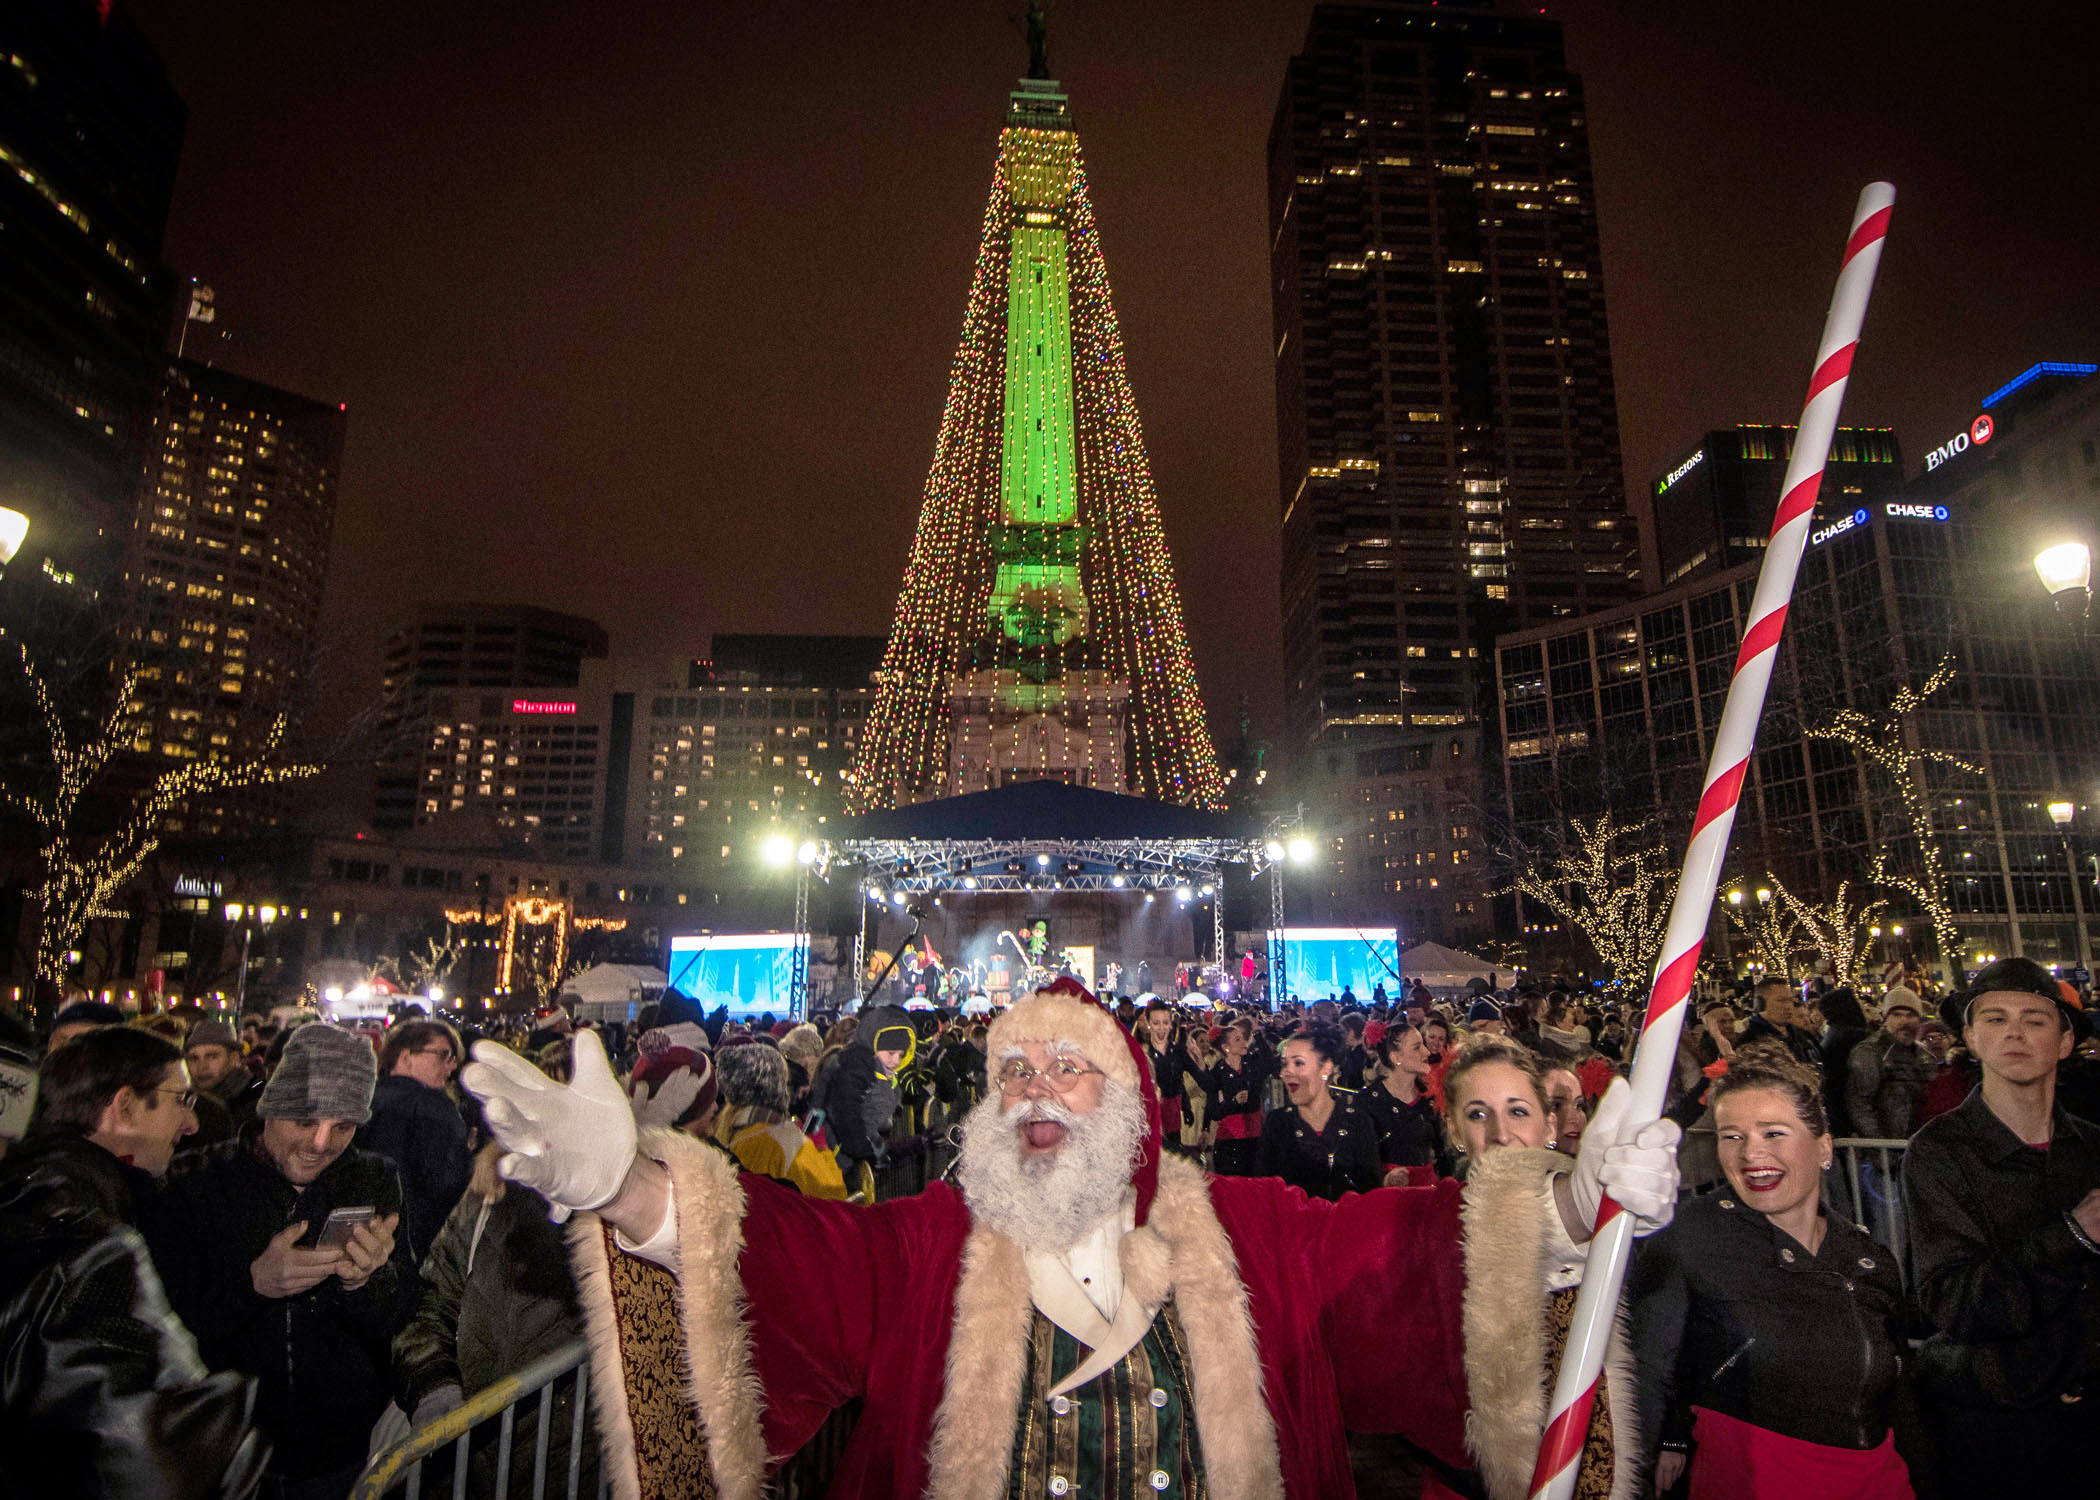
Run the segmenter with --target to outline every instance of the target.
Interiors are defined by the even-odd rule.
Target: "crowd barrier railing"
[[[586,1342],[577,1340],[481,1390],[452,1411],[414,1431],[404,1441],[372,1459],[351,1492],[351,1500],[381,1500],[397,1494],[405,1500],[422,1500],[426,1461],[452,1448],[450,1493],[453,1500],[468,1500],[471,1454],[477,1432],[492,1422],[497,1424],[492,1456],[493,1482],[483,1489],[485,1476],[476,1475],[472,1493],[477,1496],[509,1497],[514,1486],[513,1457],[520,1406],[537,1393],[536,1410],[525,1418],[537,1424],[529,1474],[531,1500],[546,1500],[551,1493],[569,1500],[600,1500],[610,1480],[593,1460],[595,1440],[588,1413],[589,1371]],[[574,1373],[567,1415],[566,1474],[549,1476],[558,1383]],[[587,1467],[595,1477],[584,1486]]]
[[[1827,1186],[1826,1202],[1895,1253],[1907,1288],[1910,1283],[1910,1253],[1906,1206],[1903,1199],[1901,1171],[1906,1139],[1846,1138],[1836,1140],[1836,1161]]]

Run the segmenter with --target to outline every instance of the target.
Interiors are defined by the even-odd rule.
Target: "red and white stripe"
[[[1783,487],[1711,756],[1688,851],[1680,876],[1631,1074],[1630,1119],[1653,1120],[1661,1113],[1678,1042],[1792,592],[1803,554],[1895,197],[1892,184],[1868,184],[1858,200]],[[1632,1243],[1631,1223],[1607,1196],[1601,1207],[1531,1486],[1533,1500],[1570,1500]]]

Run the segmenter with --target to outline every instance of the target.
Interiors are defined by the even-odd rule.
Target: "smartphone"
[[[331,1212],[321,1229],[315,1248],[324,1250],[344,1248],[349,1242],[354,1228],[373,1219],[376,1212],[374,1206],[367,1206],[335,1209]]]

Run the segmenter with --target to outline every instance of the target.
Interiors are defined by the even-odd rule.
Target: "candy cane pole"
[[[1858,200],[1741,647],[1717,731],[1631,1074],[1630,1119],[1654,1120],[1661,1110],[1739,799],[1787,613],[1894,201],[1893,185],[1873,182]],[[1601,1206],[1531,1485],[1533,1500],[1570,1500],[1632,1243],[1632,1223],[1608,1196]]]

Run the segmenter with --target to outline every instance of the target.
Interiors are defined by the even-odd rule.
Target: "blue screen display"
[[[1306,1004],[1339,997],[1345,987],[1359,1000],[1368,1003],[1374,985],[1383,984],[1390,998],[1400,993],[1397,934],[1396,928],[1287,928],[1269,933],[1272,954],[1280,949],[1283,956],[1284,993]]]
[[[705,1012],[726,1005],[734,1018],[770,1012],[780,1018],[789,1018],[795,951],[803,939],[796,935],[752,935],[673,936],[666,968],[670,988],[697,1001]]]

